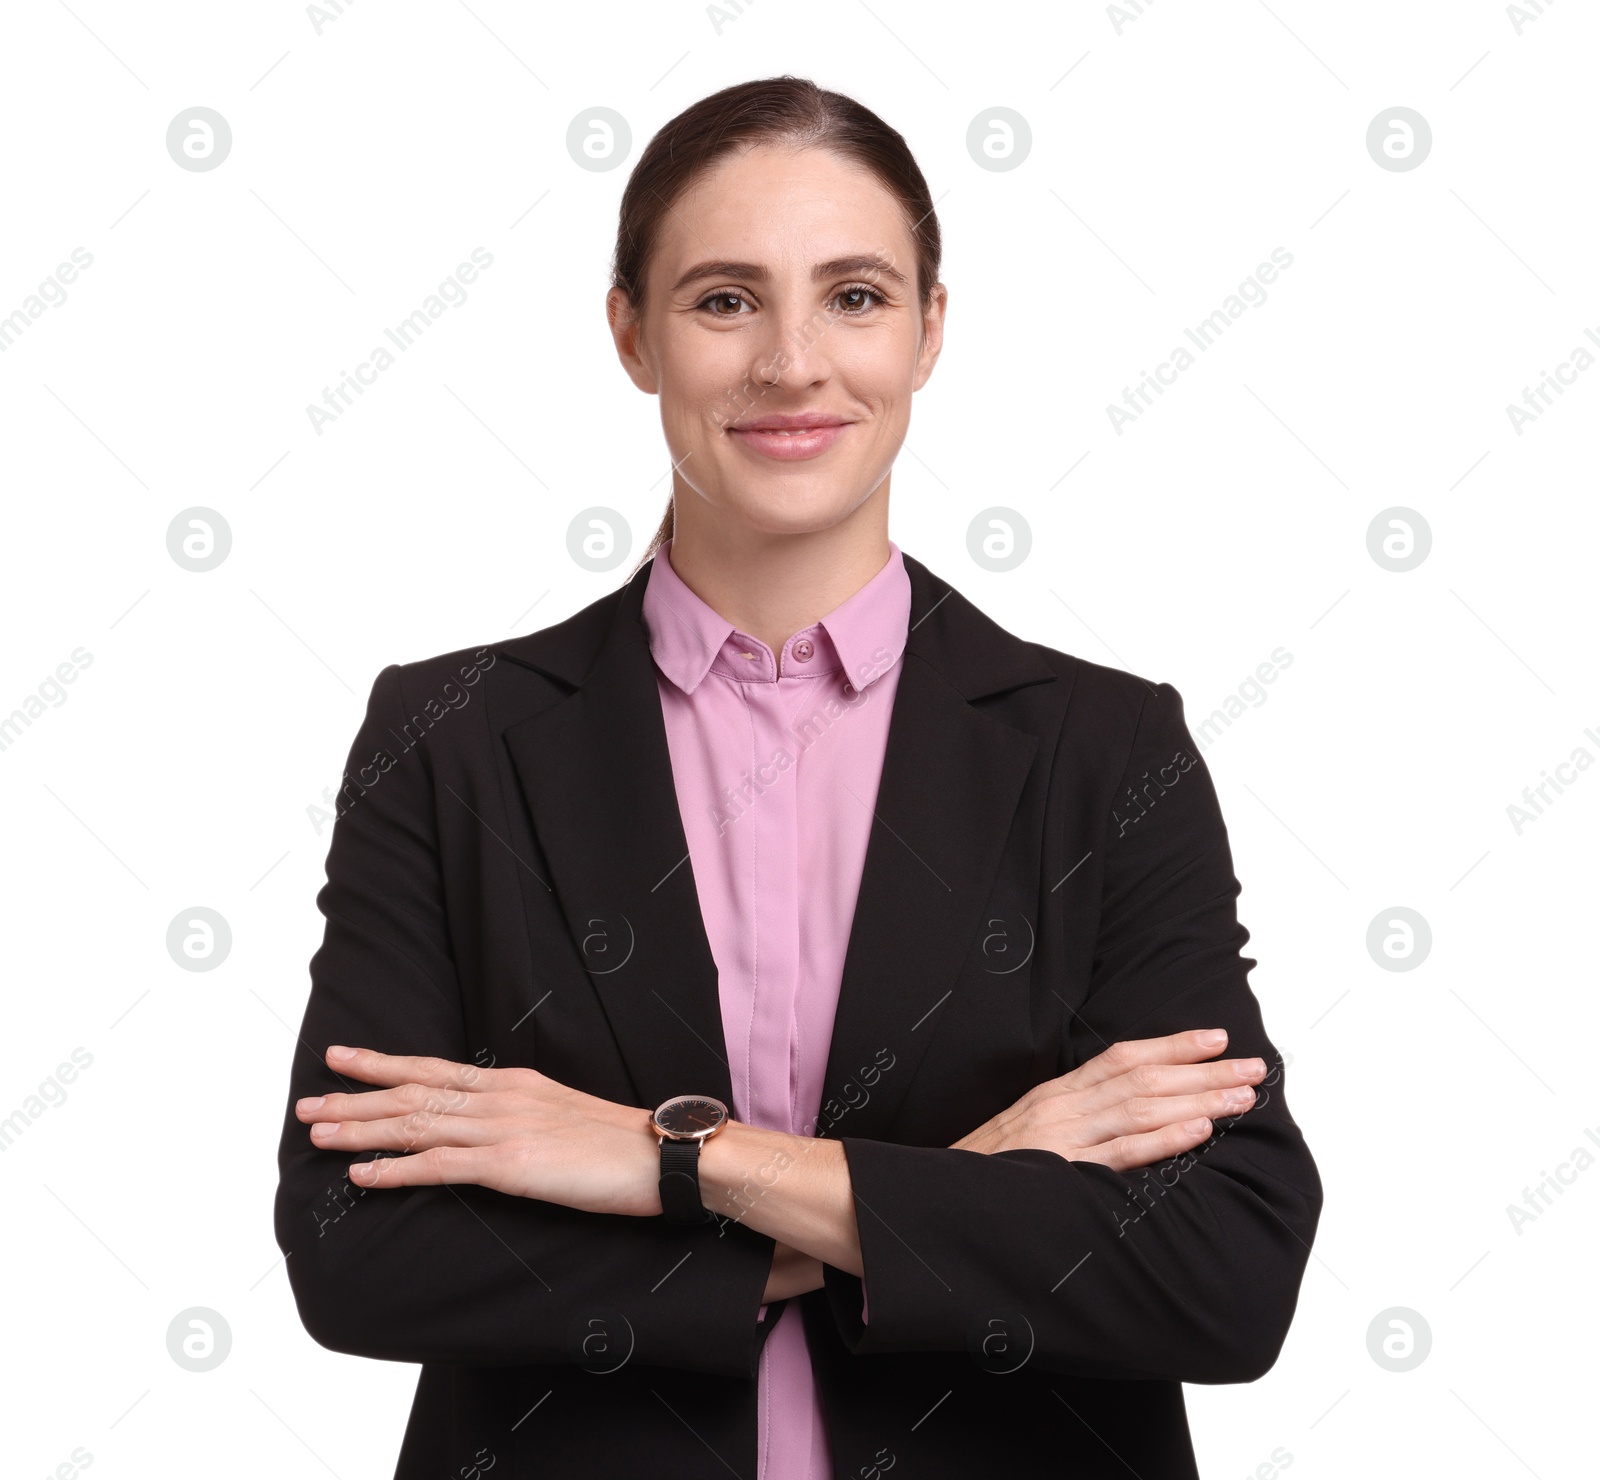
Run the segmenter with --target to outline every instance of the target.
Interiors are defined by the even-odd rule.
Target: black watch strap
[[[676,1140],[662,1136],[660,1144],[660,1169],[659,1190],[664,1216],[668,1222],[679,1224],[697,1224],[710,1221],[714,1215],[702,1205],[698,1173],[699,1167],[700,1139]]]

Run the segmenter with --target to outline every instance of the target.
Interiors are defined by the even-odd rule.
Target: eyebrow
[[[810,276],[814,282],[838,277],[876,275],[890,280],[903,289],[909,286],[907,278],[878,254],[866,254],[841,257],[815,265]],[[734,278],[762,282],[767,281],[771,275],[760,264],[722,259],[699,262],[690,268],[672,285],[671,292],[676,292],[693,282],[711,278]]]

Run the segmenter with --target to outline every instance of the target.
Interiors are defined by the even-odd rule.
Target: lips
[[[836,416],[826,413],[802,413],[793,415],[760,417],[728,427],[728,433],[735,441],[762,456],[778,460],[800,460],[816,456],[836,443],[851,424]]]

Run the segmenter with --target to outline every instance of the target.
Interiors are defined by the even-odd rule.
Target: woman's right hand
[[[1251,1086],[1266,1076],[1261,1058],[1204,1062],[1223,1050],[1228,1037],[1223,1030],[1204,1030],[1118,1043],[1064,1075],[1036,1086],[1010,1107],[952,1145],[986,1154],[1019,1149],[1048,1149],[1068,1159],[1097,1162],[1119,1171],[1151,1165],[1193,1149],[1211,1134],[1213,1118],[1240,1115],[1256,1101]]]
[[[1266,1077],[1261,1058],[1208,1062],[1227,1045],[1224,1030],[1203,1030],[1117,1043],[1069,1073],[1036,1086],[1007,1109],[953,1144],[953,1148],[990,1154],[1017,1149],[1048,1149],[1070,1160],[1095,1161],[1119,1171],[1151,1165],[1193,1149],[1210,1135],[1214,1117],[1240,1115],[1256,1101],[1251,1085]],[[772,1302],[823,1287],[822,1262],[779,1241],[762,1301]]]

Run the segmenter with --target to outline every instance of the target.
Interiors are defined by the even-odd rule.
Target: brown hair
[[[663,218],[701,173],[740,147],[773,142],[827,149],[871,171],[901,205],[915,244],[919,298],[925,309],[938,278],[941,256],[940,232],[928,186],[902,135],[854,99],[788,74],[734,85],[701,99],[666,123],[652,138],[632,171],[622,196],[611,283],[626,292],[636,313],[644,307],[646,277]],[[640,566],[673,536],[673,507],[670,500],[663,520],[640,559]]]

